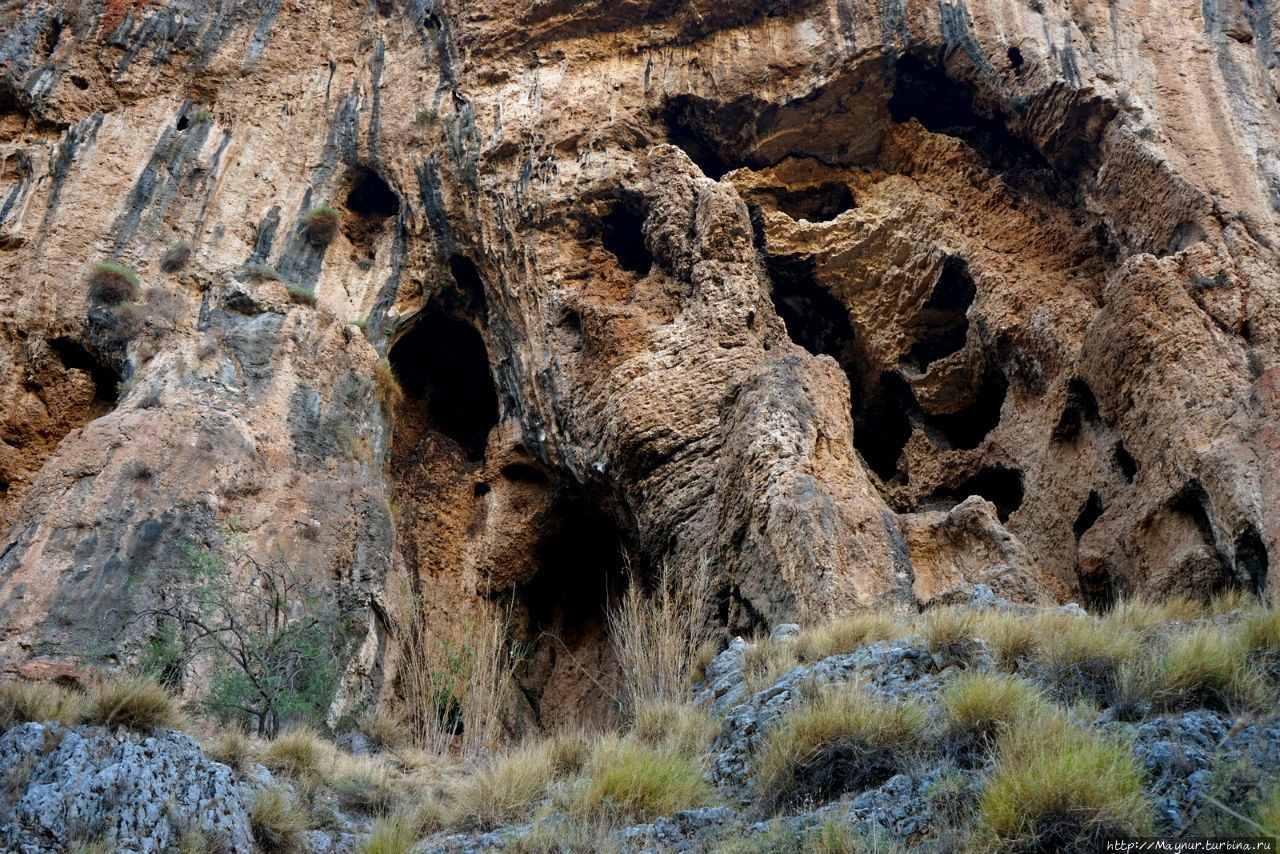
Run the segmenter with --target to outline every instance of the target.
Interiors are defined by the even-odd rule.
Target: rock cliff
[[[903,611],[964,598],[980,582],[1010,600],[1105,605],[1117,595],[1247,589],[1275,596],[1267,558],[1277,541],[1280,297],[1280,68],[1270,0],[870,2],[375,0],[366,3],[34,0],[0,9],[0,657],[131,658],[146,632],[118,620],[191,545],[217,546],[230,536],[322,579],[351,621],[340,709],[379,693],[405,613],[416,604],[439,631],[495,601],[509,605],[532,649],[520,678],[530,719],[543,725],[601,711],[607,692],[582,673],[610,666],[603,612],[633,569],[645,576],[710,560],[719,584],[707,617],[739,630],[869,608]],[[123,304],[92,297],[87,282],[102,261],[136,270],[141,291]]]

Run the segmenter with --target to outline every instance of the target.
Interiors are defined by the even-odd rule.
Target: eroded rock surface
[[[539,3],[390,0],[358,4],[69,3],[39,0],[0,12],[0,651],[7,660],[82,653],[128,661],[142,640],[103,620],[137,600],[154,566],[182,560],[175,542],[213,544],[230,525],[258,554],[277,553],[326,582],[352,619],[339,712],[378,693],[411,603],[439,633],[494,601],[509,603],[532,650],[521,676],[526,718],[536,724],[609,715],[609,690],[583,674],[611,667],[603,612],[625,582],[623,548],[641,574],[711,560],[719,579],[707,616],[739,630],[870,607],[901,611],[962,599],[979,582],[1016,601],[1107,603],[1118,594],[1245,588],[1275,594],[1268,558],[1280,535],[1275,467],[1280,117],[1274,10],[1266,3],[1033,2]],[[107,259],[135,268],[144,288],[135,307],[113,308],[87,298],[88,265]],[[319,204],[336,208],[339,228],[327,244],[306,223]],[[190,260],[166,273],[160,261],[174,240],[191,244]],[[399,376],[404,395],[377,391],[381,359]]]

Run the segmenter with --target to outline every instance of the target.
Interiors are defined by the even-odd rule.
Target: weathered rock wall
[[[398,604],[418,601],[441,630],[491,601],[511,602],[534,648],[523,677],[529,712],[545,722],[606,710],[608,690],[583,676],[609,664],[602,610],[626,581],[620,548],[645,572],[710,558],[720,577],[710,616],[741,627],[870,607],[904,609],[960,598],[979,581],[1014,599],[1041,600],[1245,587],[1274,595],[1276,392],[1280,115],[1272,2],[713,3],[204,3],[29,3],[8,9],[0,35],[0,438],[0,647],[9,658],[129,646],[102,626],[146,586],[129,580],[233,523],[259,551],[275,549],[331,584],[356,620],[346,697],[376,692]],[[131,313],[88,304],[87,266],[109,258],[133,267],[152,291]],[[339,209],[340,231],[328,245],[309,239],[304,215],[322,202]],[[160,270],[164,248],[182,238],[194,251],[179,273]],[[316,307],[296,303],[257,264],[316,294]],[[378,394],[378,362],[387,358],[405,395]]]

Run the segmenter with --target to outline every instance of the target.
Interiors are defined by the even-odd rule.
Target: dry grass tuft
[[[190,244],[184,240],[179,240],[172,244],[162,256],[159,265],[162,272],[173,273],[183,268],[190,258],[192,251]]]
[[[1238,640],[1242,653],[1248,660],[1273,679],[1280,679],[1280,611],[1273,608],[1267,608],[1251,614],[1238,627]]]
[[[1016,721],[999,740],[996,764],[979,805],[979,840],[987,850],[1089,850],[1105,835],[1144,835],[1151,826],[1150,811],[1142,793],[1142,776],[1127,745],[1072,725],[1062,712],[1053,710]]]
[[[821,804],[849,791],[871,787],[898,773],[906,756],[924,736],[928,722],[927,710],[915,702],[893,703],[874,697],[855,687],[822,692],[815,700],[798,708],[771,729],[756,760],[759,785],[758,800],[770,812],[810,800]]]
[[[953,605],[934,608],[923,614],[919,624],[919,631],[926,641],[930,652],[942,658],[944,662],[966,665],[972,657],[976,648],[974,640],[978,626],[978,614],[972,609],[962,606]]]
[[[977,634],[986,641],[998,668],[1007,672],[1017,672],[1022,665],[1032,660],[1038,647],[1037,624],[1030,619],[1011,613],[992,610],[981,614],[978,619]]]
[[[414,816],[408,813],[396,813],[375,822],[371,828],[368,836],[355,846],[355,854],[408,854],[419,837],[417,822]]]
[[[47,682],[11,681],[0,683],[0,734],[21,723],[36,722],[55,722],[67,727],[74,726],[87,712],[87,699],[82,692]]]
[[[313,307],[317,304],[317,299],[313,290],[294,284],[286,284],[286,290],[290,298],[291,303]]]
[[[207,752],[215,760],[235,770],[240,771],[244,769],[255,752],[254,744],[248,737],[243,730],[235,726],[227,726],[220,731],[217,738]]]
[[[1253,681],[1245,666],[1246,658],[1237,635],[1214,626],[1199,626],[1187,632],[1174,635],[1147,670],[1152,704],[1158,708],[1169,711],[1178,711],[1202,707],[1225,711],[1257,699]]]
[[[686,572],[664,568],[651,594],[647,594],[634,572],[621,602],[608,616],[609,634],[621,669],[624,705],[628,715],[642,703],[664,700],[683,701],[692,682],[700,650],[709,638],[709,627],[704,618],[711,576],[709,562],[703,559]]]
[[[563,745],[559,745],[553,739],[528,743],[495,755],[480,765],[453,791],[454,821],[469,827],[487,829],[516,822],[528,816],[534,805],[546,797],[549,785],[565,774]]]
[[[411,738],[410,731],[402,716],[392,709],[380,708],[367,711],[361,715],[357,723],[358,729],[381,749],[396,749],[409,743]]]
[[[825,624],[807,628],[794,639],[795,653],[800,661],[807,664],[816,662],[833,655],[848,653],[875,642],[894,638],[903,634],[903,627],[889,615],[867,612],[839,618]]]
[[[1054,686],[1063,699],[1070,701],[1083,697],[1106,703],[1115,689],[1117,673],[1122,665],[1134,658],[1139,648],[1139,638],[1133,631],[1106,621],[1057,612],[1049,612],[1033,618],[1038,639],[1037,660],[1047,681]]]
[[[939,697],[948,732],[957,738],[988,740],[1006,727],[1046,706],[1048,701],[1033,684],[1023,679],[998,673],[965,673],[953,680]]]
[[[720,723],[704,709],[669,700],[656,700],[643,703],[634,710],[632,728],[635,737],[650,747],[666,749],[684,757],[695,757],[709,746],[720,731]]]
[[[604,817],[636,823],[682,810],[694,809],[710,805],[715,794],[703,775],[705,770],[701,764],[668,749],[655,749],[634,740],[611,735],[603,737],[597,742],[583,780],[572,789],[570,815],[595,821]]]
[[[104,682],[89,692],[87,715],[88,722],[105,727],[120,725],[139,732],[148,732],[156,727],[179,729],[185,722],[174,698],[153,679],[141,677],[117,677]]]
[[[295,779],[299,779],[317,774],[328,750],[316,731],[307,727],[295,727],[282,732],[275,738],[267,743],[262,753],[264,763],[270,770],[284,774]]]
[[[271,786],[258,791],[250,806],[250,825],[255,841],[268,854],[291,854],[302,851],[308,826],[308,819],[305,811],[287,790],[279,786]]]

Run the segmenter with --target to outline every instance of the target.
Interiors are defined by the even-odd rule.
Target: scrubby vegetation
[[[303,230],[308,240],[314,245],[321,248],[328,245],[336,237],[339,226],[339,215],[335,209],[327,205],[321,205],[311,209],[304,214],[302,221]]]
[[[161,258],[159,266],[164,273],[173,273],[183,268],[189,260],[192,251],[190,243],[184,240],[180,240],[171,244]]]
[[[313,290],[297,285],[287,283],[286,288],[292,303],[314,307],[317,301]]]
[[[365,854],[402,854],[436,833],[496,834],[514,852],[631,851],[636,827],[678,813],[708,822],[696,849],[729,854],[765,852],[1084,851],[1109,835],[1159,833],[1218,835],[1275,833],[1280,820],[1276,767],[1256,764],[1240,751],[1218,759],[1228,738],[1250,726],[1276,729],[1280,625],[1276,611],[1235,595],[1206,603],[1125,601],[1098,618],[1060,610],[940,608],[910,620],[864,613],[734,649],[760,710],[785,701],[749,741],[747,789],[716,788],[718,752],[744,736],[690,692],[719,650],[692,616],[708,593],[705,575],[633,583],[610,618],[611,633],[649,654],[623,656],[616,685],[625,723],[608,732],[566,731],[535,735],[504,747],[503,717],[520,654],[501,611],[467,619],[458,633],[443,639],[414,624],[399,629],[409,665],[395,687],[400,701],[347,719],[373,755],[352,755],[317,728],[294,724],[268,740],[251,737],[232,721],[206,740],[207,754],[250,777],[258,764],[273,772],[275,783],[256,783],[250,823],[262,851],[296,851],[310,829],[361,828],[350,844]],[[90,691],[17,682],[0,684],[0,730],[28,720],[121,724],[143,731],[182,722],[176,700],[149,679],[112,679]],[[1176,827],[1158,805],[1149,751],[1201,719],[1222,721],[1214,742],[1201,747],[1213,776]],[[916,675],[900,684],[840,670],[873,659],[875,649]],[[909,802],[926,820],[895,825],[892,805]],[[222,565],[216,555],[192,551],[193,564]],[[22,769],[13,770],[10,784],[22,785]]]
[[[103,305],[114,306],[137,300],[140,290],[140,281],[136,273],[126,266],[113,262],[97,262],[92,265],[89,281],[89,296],[92,301]]]

